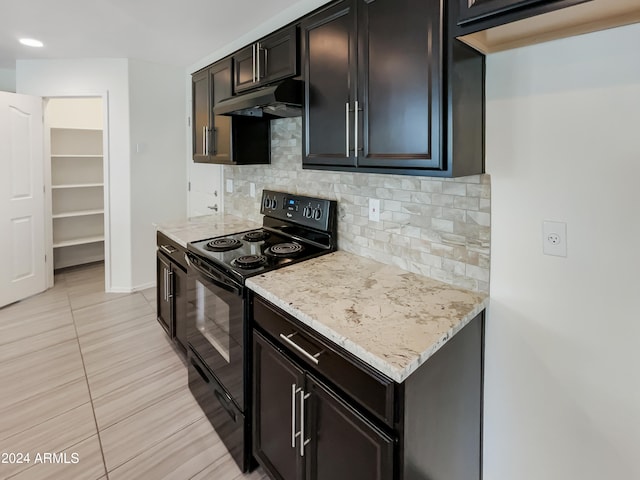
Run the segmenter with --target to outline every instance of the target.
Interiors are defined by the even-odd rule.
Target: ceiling
[[[15,68],[15,59],[108,58],[127,58],[186,67],[221,48],[295,4],[305,3],[305,0],[57,0],[0,0],[0,68]],[[17,42],[22,37],[36,38],[46,44],[41,48],[26,47]]]

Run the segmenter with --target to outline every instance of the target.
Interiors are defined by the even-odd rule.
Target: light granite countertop
[[[194,217],[156,225],[157,229],[174,241],[186,248],[188,242],[192,242],[206,239],[214,237],[228,235],[258,228],[262,226],[259,222],[250,221],[228,214],[213,214],[204,216]]]
[[[252,290],[398,383],[402,382],[489,304],[487,295],[466,290],[346,252],[339,251],[247,279],[246,285]]]

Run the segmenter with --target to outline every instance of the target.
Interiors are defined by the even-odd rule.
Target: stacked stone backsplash
[[[453,179],[413,176],[303,170],[301,156],[301,118],[272,120],[272,156],[270,165],[224,167],[224,178],[233,180],[234,192],[225,194],[225,210],[261,222],[260,199],[262,188],[338,200],[338,248],[350,252],[472,290],[489,293],[490,237],[490,175],[479,175]],[[381,199],[380,223],[368,220],[368,198]],[[250,185],[253,181],[256,188],[256,198],[250,197]]]

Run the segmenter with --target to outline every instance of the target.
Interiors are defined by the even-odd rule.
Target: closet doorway
[[[108,150],[107,145],[105,99],[101,96],[86,97],[57,97],[45,99],[44,113],[45,125],[45,178],[49,179],[50,195],[46,196],[47,201],[45,214],[49,220],[46,224],[50,257],[53,261],[48,262],[49,286],[53,285],[54,271],[70,267],[97,262],[105,262],[105,277],[108,277],[108,168]]]

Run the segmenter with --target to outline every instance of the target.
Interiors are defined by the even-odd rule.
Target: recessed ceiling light
[[[32,47],[43,47],[44,43],[40,41],[35,39],[29,38],[22,38],[18,40],[21,44]]]

